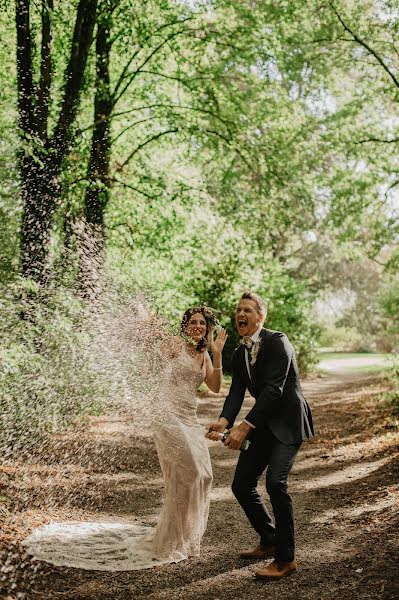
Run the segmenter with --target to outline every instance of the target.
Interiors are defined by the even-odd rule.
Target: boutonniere
[[[261,338],[257,338],[259,339],[252,345],[250,352],[251,360],[250,359],[250,364],[252,367],[255,363],[261,346],[261,342],[262,342]]]

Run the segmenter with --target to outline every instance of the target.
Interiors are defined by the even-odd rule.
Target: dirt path
[[[296,518],[298,573],[279,582],[256,581],[252,575],[258,563],[247,563],[237,557],[238,552],[255,544],[257,540],[229,489],[237,456],[218,443],[209,444],[214,468],[214,485],[208,529],[204,537],[201,557],[178,564],[138,572],[108,573],[51,567],[41,564],[35,574],[18,547],[2,570],[4,582],[8,578],[8,594],[0,598],[99,600],[173,600],[226,599],[343,600],[366,599],[397,600],[399,596],[398,558],[399,453],[397,432],[390,423],[386,406],[378,398],[385,385],[379,377],[347,373],[305,381],[304,389],[314,413],[318,437],[303,445],[290,479]],[[162,478],[150,437],[133,435],[134,425],[130,419],[119,415],[92,419],[89,431],[59,438],[36,460],[29,464],[8,464],[0,470],[3,493],[16,501],[9,515],[5,515],[2,540],[6,546],[23,538],[30,529],[40,523],[67,519],[121,520],[154,523],[162,500]],[[201,400],[200,419],[204,424],[218,414],[223,398],[212,395]],[[33,574],[36,580],[25,596],[16,594],[31,586]]]
[[[318,368],[323,371],[329,372],[333,374],[344,374],[350,371],[358,371],[363,369],[366,371],[371,369],[376,370],[385,368],[390,366],[392,363],[390,355],[360,354],[353,356],[347,356],[344,352],[344,356],[337,354],[337,358],[324,358],[321,354],[321,359],[318,364]]]

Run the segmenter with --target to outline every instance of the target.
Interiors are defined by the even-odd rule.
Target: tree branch
[[[53,0],[42,0],[42,29],[41,52],[40,81],[38,92],[38,99],[36,113],[37,128],[41,138],[45,143],[47,140],[47,133],[51,79],[52,62],[51,57],[51,46],[52,38],[50,13],[53,11]]]
[[[247,160],[239,149],[232,145],[232,140],[226,137],[218,132],[214,130],[206,129],[205,131],[218,137],[223,140],[226,144],[228,146],[232,149],[234,150],[244,163],[249,169],[252,169],[252,166]]]
[[[127,72],[131,65],[133,61],[142,49],[141,45],[132,55],[126,64],[121,73],[119,77],[114,90],[113,94],[115,97],[126,76]],[[155,36],[164,29],[177,24],[181,24],[193,19],[193,16],[185,19],[176,21],[169,23],[164,24],[146,37],[144,41],[148,41],[154,36]]]
[[[233,121],[223,118],[213,111],[196,107],[173,104],[156,103],[154,104],[141,106],[131,109],[114,113],[110,116],[113,118],[145,110],[149,110],[155,108],[169,108],[203,113],[211,116],[216,119],[226,127],[230,134],[229,125],[234,125]],[[93,128],[104,120],[101,118],[88,126],[77,130],[78,135]],[[124,131],[140,123],[147,121],[157,119],[156,115],[135,122],[127,127]],[[116,137],[119,137],[124,132],[122,132]]]
[[[112,230],[121,227],[127,227],[133,234],[134,229],[130,223],[126,222],[117,222],[119,223],[115,223],[112,225],[108,225],[108,229]]]
[[[193,87],[191,86],[189,82],[197,80],[204,80],[210,79],[212,78],[203,76],[199,77],[195,77],[187,79],[187,80],[177,76],[169,75],[155,71],[147,70],[144,69],[140,71],[143,74],[148,74],[171,80],[176,81],[183,84],[191,91],[193,91]]]
[[[385,199],[389,198],[388,197],[388,192],[393,189],[399,185],[399,179],[395,181],[386,189],[386,190],[384,194]]]
[[[112,225],[107,225],[107,229],[112,231],[119,228],[127,228],[131,234],[133,241],[135,236],[137,232],[137,228],[135,229],[130,223],[126,222],[119,222],[121,223],[116,223]],[[126,232],[124,232],[124,240],[128,247],[135,251],[137,248],[126,236]]]
[[[30,25],[30,0],[16,0],[16,20],[17,42],[17,78],[18,94],[19,122],[21,130],[26,134],[33,135],[36,133],[36,129],[34,115],[34,106],[33,99],[35,95],[35,91],[33,82],[32,63],[32,45]]]
[[[394,82],[395,86],[399,88],[399,81],[392,72],[378,53],[373,49],[350,28],[345,22],[335,7],[333,3],[329,3],[344,29],[350,34],[357,43],[363,47],[373,56],[386,72],[392,80]]]
[[[112,113],[111,118],[122,116],[135,112],[156,107],[168,107],[168,105],[160,104],[156,104],[152,105],[149,105],[138,107],[117,113]],[[105,120],[102,118],[95,121],[86,127],[77,129],[77,136],[84,132],[94,128],[97,125],[103,122]],[[137,121],[136,124],[141,122],[145,122],[147,120],[152,120],[158,117],[155,115],[147,119],[143,119],[142,121]]]
[[[115,174],[121,172],[124,168],[130,161],[135,155],[138,152],[143,148],[150,143],[159,139],[165,135],[176,133],[179,130],[176,128],[161,132],[158,134],[149,137],[136,147],[123,163],[119,164],[116,169]]]
[[[96,21],[97,5],[97,0],[79,0],[75,25],[71,47],[71,52],[64,78],[65,84],[64,98],[58,121],[53,136],[53,142],[57,146],[66,145],[70,127],[76,116],[83,78],[90,47],[92,43],[94,26]]]
[[[120,185],[125,188],[129,189],[138,193],[150,200],[153,200],[158,198],[162,196],[162,194],[154,195],[156,196],[148,194],[142,190],[132,185],[122,181],[115,177],[110,179],[110,181],[119,185]]]
[[[369,255],[368,258],[377,264],[385,268],[389,261],[385,262],[382,262],[380,261],[376,258]]]
[[[125,133],[129,130],[140,124],[150,121],[151,121],[158,118],[156,114],[154,116],[139,120],[132,123],[127,126],[112,139],[110,143],[112,145]]]
[[[116,94],[119,83],[118,81],[117,87],[114,92],[113,97],[114,104],[118,104],[117,103],[131,84],[135,78],[141,71],[144,66],[149,62],[154,55],[158,52],[171,40],[179,35],[189,32],[197,31],[194,29],[185,29],[177,32],[172,33],[153,49],[147,57],[143,61],[139,67],[132,73],[128,76],[126,75],[124,76],[127,80],[121,91],[117,94]]]
[[[214,112],[210,110],[196,107],[176,104],[171,104],[157,103],[155,104],[149,105],[115,113],[111,116],[115,117],[120,116],[141,110],[156,108],[169,108],[181,110],[186,110],[206,114],[216,119],[226,127],[229,133],[229,124],[234,124],[234,122],[230,120],[224,119]]]
[[[374,143],[384,143],[388,144],[393,143],[397,143],[399,142],[399,138],[387,139],[385,139],[375,138],[372,137],[367,139],[362,139],[354,142],[354,144],[358,144],[369,143],[373,142]]]

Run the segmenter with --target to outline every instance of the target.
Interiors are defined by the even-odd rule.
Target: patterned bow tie
[[[240,341],[240,344],[245,346],[249,349],[251,349],[254,344],[254,342],[250,336],[243,336]]]

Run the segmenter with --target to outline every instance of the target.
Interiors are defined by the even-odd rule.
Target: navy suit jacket
[[[300,384],[298,368],[294,349],[287,336],[281,332],[265,329],[260,331],[261,343],[255,364],[250,367],[250,377],[248,373],[245,357],[246,348],[242,344],[234,351],[232,366],[232,383],[220,416],[226,418],[231,428],[243,403],[245,392],[247,388],[255,400],[255,404],[245,418],[255,426],[257,436],[268,429],[284,444],[298,444],[314,435],[311,411],[303,395]]]

